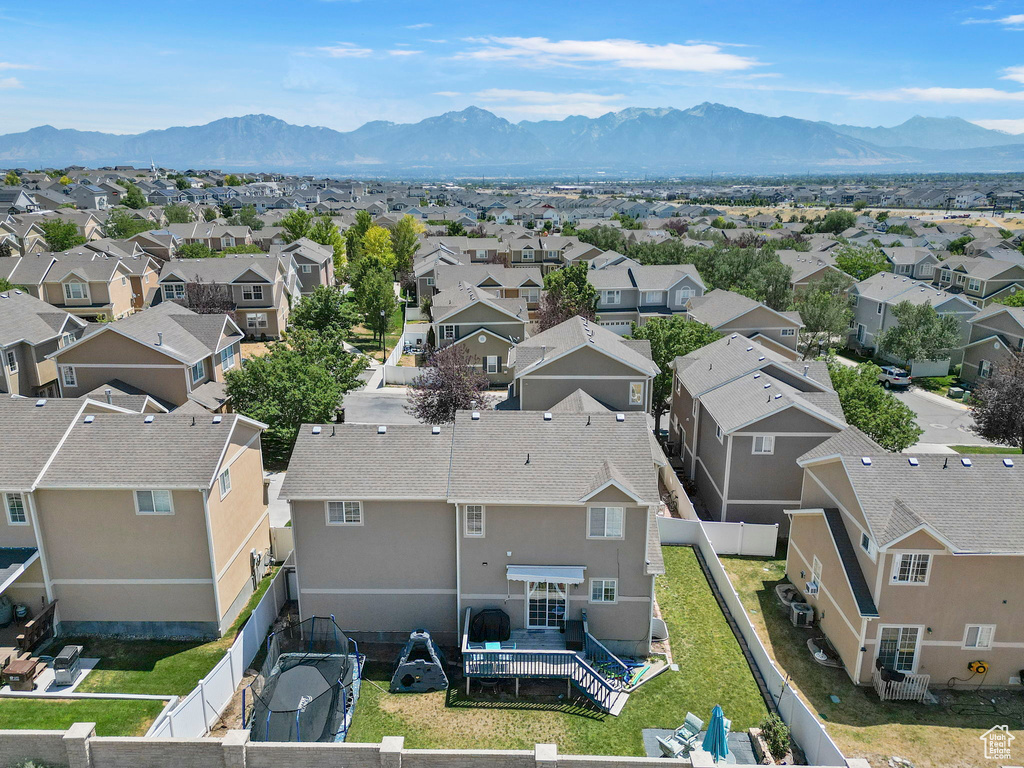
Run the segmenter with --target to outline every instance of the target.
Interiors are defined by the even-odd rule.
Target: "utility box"
[[[801,602],[793,602],[791,605],[790,615],[791,623],[797,627],[809,627],[813,625],[814,617],[814,609],[811,605]]]
[[[69,645],[64,647],[54,659],[53,663],[55,676],[54,683],[58,686],[70,686],[74,684],[81,672],[81,654],[84,647],[76,645]]]

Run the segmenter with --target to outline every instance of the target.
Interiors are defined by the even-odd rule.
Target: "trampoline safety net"
[[[258,675],[243,693],[244,726],[250,729],[252,741],[295,742],[327,742],[343,740],[351,720],[358,691],[360,660],[358,650],[331,617],[312,617],[302,622],[287,626],[268,637],[267,656]]]

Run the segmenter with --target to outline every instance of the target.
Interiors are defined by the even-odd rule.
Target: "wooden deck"
[[[517,629],[512,631],[509,642],[514,643],[517,650],[566,650],[565,635],[557,630],[543,629],[539,630]]]

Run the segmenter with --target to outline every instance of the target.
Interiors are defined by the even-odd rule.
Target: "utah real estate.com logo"
[[[983,742],[985,759],[994,760],[1005,760],[1010,759],[1011,743],[1016,737],[1010,733],[1007,725],[998,725],[991,728],[979,737]]]

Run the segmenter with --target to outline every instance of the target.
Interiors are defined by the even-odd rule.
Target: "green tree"
[[[237,214],[230,214],[231,208],[226,202],[225,206],[229,212],[227,219],[228,224],[234,226],[247,226],[254,232],[264,229],[265,223],[259,216],[254,205],[250,204],[244,205],[239,210]]]
[[[40,227],[43,231],[48,250],[54,252],[61,252],[85,243],[87,239],[78,233],[78,228],[74,221],[55,217],[39,223]]]
[[[847,229],[856,225],[856,215],[852,212],[840,210],[833,210],[826,214],[826,216],[817,223],[814,228],[816,232],[823,233],[840,234]]]
[[[392,246],[391,236],[387,229],[380,226],[371,226],[363,236],[361,245],[362,259],[372,259],[381,264],[389,272],[393,274],[396,267],[396,258]]]
[[[247,254],[258,255],[264,253],[260,247],[254,244],[239,244],[241,245],[230,246],[225,248],[220,252],[223,254]]]
[[[372,225],[372,218],[368,211],[362,210],[356,212],[356,219],[354,225],[347,230],[345,234],[346,240],[346,251],[348,262],[350,266],[355,264],[361,259],[363,254],[362,247],[362,241],[363,237]]]
[[[153,228],[153,223],[147,220],[132,217],[125,209],[117,208],[110,213],[104,227],[105,236],[115,239],[125,239]]]
[[[230,186],[228,187],[239,186],[242,184],[242,179],[234,174],[228,174],[224,180],[224,186]]]
[[[685,355],[720,338],[722,335],[706,324],[687,320],[684,316],[677,315],[669,318],[654,318],[640,326],[633,324],[631,338],[636,339],[646,339],[651,343],[652,358],[661,371],[654,377],[652,396],[652,412],[655,418],[655,432],[660,431],[661,418],[669,410],[673,381],[673,362],[676,357]]]
[[[294,209],[279,221],[279,226],[284,229],[282,235],[287,244],[304,237],[308,237],[310,229],[313,223],[313,214],[303,209]]]
[[[15,289],[15,285],[9,282],[6,278],[0,277],[0,292],[5,292],[10,291]]]
[[[175,224],[188,223],[194,220],[194,216],[192,210],[188,205],[181,203],[171,203],[164,207],[164,215],[168,224]]]
[[[767,305],[771,308],[780,311],[787,309],[791,302],[792,294],[790,287],[790,283],[792,276],[792,268],[773,258],[762,260],[757,269],[750,271],[736,286],[737,291]]]
[[[861,211],[867,207],[867,202],[863,200],[858,200],[853,203],[853,211],[857,212]]]
[[[902,301],[890,310],[896,322],[877,337],[877,346],[880,351],[890,355],[905,363],[917,360],[938,360],[948,358],[950,351],[962,345],[963,335],[958,317],[950,314],[940,315],[929,303],[915,304],[909,301]]]
[[[801,317],[804,325],[800,332],[804,350],[803,359],[819,356],[835,342],[843,338],[847,334],[853,314],[850,298],[847,291],[853,281],[847,274],[829,270],[823,277],[806,288],[796,292],[794,298],[794,307]]]
[[[465,228],[461,223],[453,221],[448,223],[446,229],[446,233],[448,237],[466,236],[467,233]]]
[[[334,222],[328,215],[317,216],[309,229],[308,238],[321,245],[332,247],[334,268],[336,275],[342,274],[346,267],[346,243]]]
[[[222,217],[226,219],[230,219],[234,216],[234,212],[230,204],[226,201],[221,203],[219,207],[220,211]],[[255,212],[255,208],[253,208],[254,214]]]
[[[887,228],[886,233],[892,235],[901,235],[909,237],[914,237],[915,235],[914,231],[909,225],[900,223],[902,224],[891,225]]]
[[[60,177],[59,183],[65,186],[72,185],[73,181],[70,177],[65,174]]]
[[[965,246],[974,240],[974,237],[970,235],[964,235],[950,242],[948,246],[949,252],[953,255],[963,255],[965,252]]]
[[[981,380],[972,395],[974,403],[972,410],[975,431],[985,439],[1024,450],[1024,355],[1012,351],[1010,359],[995,366],[990,377]]]
[[[335,286],[317,286],[313,293],[305,297],[296,305],[289,318],[290,325],[294,328],[305,328],[319,332],[331,331],[346,334],[362,320],[358,308],[353,301],[348,300]]]
[[[488,377],[480,371],[480,359],[473,356],[465,346],[452,344],[436,351],[430,355],[426,369],[412,381],[410,388],[408,411],[421,421],[430,424],[453,423],[457,412],[479,406],[489,385]]]
[[[890,215],[888,211],[879,211],[876,216],[876,220],[880,222],[884,222],[888,219]]]
[[[18,175],[14,170],[9,170],[6,174],[4,182],[4,186],[19,186],[21,183],[20,177]]]
[[[1000,304],[1011,307],[1020,307],[1024,306],[1024,291],[1020,290],[1016,292],[1002,297],[996,300]]]
[[[133,183],[129,182],[127,186],[127,190],[122,199],[122,203],[128,208],[137,210],[147,207],[149,203],[139,187]]]
[[[416,229],[416,223],[411,215],[404,215],[391,229],[392,250],[396,260],[396,270],[400,273],[412,271],[414,255],[420,245]]]
[[[597,290],[588,280],[589,264],[584,261],[565,268],[548,273],[544,278],[545,293],[539,305],[539,323],[541,332],[578,315],[591,320],[596,319],[596,308],[598,300]]]
[[[390,273],[375,269],[366,274],[360,285],[360,289],[357,298],[364,317],[363,325],[372,331],[374,340],[379,339],[382,346],[393,316],[398,305],[394,290],[394,283]]]
[[[881,369],[872,363],[865,363],[853,368],[830,360],[828,365],[833,386],[838,396],[846,421],[862,431],[888,451],[901,451],[915,444],[923,431],[917,425],[914,412],[892,394],[879,386],[878,379]]]
[[[175,177],[175,184],[177,189],[181,191],[191,188],[191,183],[187,177],[179,175],[180,176]]]
[[[215,255],[209,247],[203,243],[197,242],[187,243],[179,247],[175,258],[184,259],[209,258]]]
[[[210,206],[203,208],[202,213],[204,221],[211,222],[218,218],[220,212],[216,209]]]
[[[605,251],[610,250],[625,254],[627,250],[627,244],[624,236],[620,229],[606,225],[600,225],[587,230],[578,230],[577,236],[581,242],[587,243]]]
[[[862,281],[877,273],[892,271],[892,266],[879,248],[872,246],[862,246],[847,244],[839,247],[833,252],[838,267],[857,281]]]

